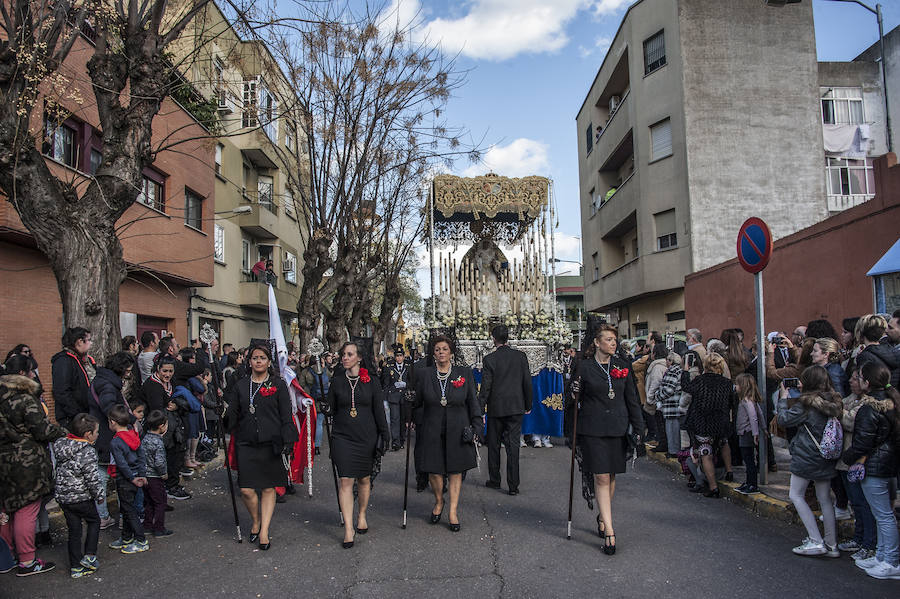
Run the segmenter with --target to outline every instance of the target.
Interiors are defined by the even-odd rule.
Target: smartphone
[[[785,388],[798,388],[799,384],[799,378],[785,378],[782,382]]]
[[[690,369],[692,366],[693,359],[693,355],[689,354],[686,354],[684,358],[685,366],[685,368]]]

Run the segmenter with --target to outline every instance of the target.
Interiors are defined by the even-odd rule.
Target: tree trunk
[[[384,342],[386,347],[395,341],[393,339],[389,340],[387,338],[393,318],[393,313],[399,302],[400,294],[398,289],[386,282],[385,289],[382,299],[379,316],[375,324],[375,338],[376,342]]]
[[[329,255],[330,239],[327,234],[317,230],[311,236],[303,255],[304,263],[302,270],[302,280],[300,296],[297,305],[300,349],[305,352],[316,333],[319,319],[321,315],[321,284],[324,273],[333,265]]]

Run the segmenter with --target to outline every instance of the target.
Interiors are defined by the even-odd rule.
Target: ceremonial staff
[[[579,375],[575,382],[572,435],[570,465],[570,476],[568,506],[568,516],[566,538],[571,541],[572,535],[572,520],[573,498],[574,481],[575,455],[577,444],[577,423],[579,407],[581,386],[581,378]]]
[[[318,368],[324,369],[324,363],[320,363],[320,357],[324,351],[324,347],[318,338],[314,338],[311,342],[307,352],[314,357]],[[330,459],[331,466],[336,496],[338,499],[338,508],[341,525],[344,525],[343,515],[340,509],[339,490],[337,471],[334,462]],[[324,420],[330,453],[332,445],[332,435],[330,423],[331,414],[324,414]],[[322,380],[322,373],[314,371],[317,377],[320,395],[320,400],[324,406],[325,399],[324,388]]]
[[[410,405],[408,410],[409,418],[406,423],[406,451],[405,464],[404,487],[403,510],[401,527],[406,530],[407,523],[408,489],[409,461],[410,455],[412,416],[412,406]],[[407,402],[411,404],[411,399],[414,395],[414,391],[407,391]]]
[[[225,434],[223,422],[224,406],[219,403],[218,424],[218,434],[225,447],[224,461],[228,482],[238,543],[242,543],[242,538],[234,490],[233,478],[228,449],[228,445],[225,441]],[[214,329],[206,322],[201,329],[199,337],[207,346],[207,351],[210,361],[211,371],[213,364],[214,357],[211,347],[211,342],[218,337]],[[235,451],[237,451],[236,442],[235,444]]]

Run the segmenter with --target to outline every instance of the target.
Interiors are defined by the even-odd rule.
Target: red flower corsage
[[[368,372],[366,368],[360,368],[359,371],[360,380],[364,383],[369,383],[371,379]]]
[[[627,377],[629,373],[629,368],[613,368],[610,372],[611,377],[617,379],[621,379]]]
[[[454,388],[458,388],[462,387],[465,383],[465,378],[461,376],[458,376],[457,378],[451,381],[451,385],[452,384]]]
[[[277,393],[277,387],[270,382],[264,386],[259,389],[259,394],[265,397],[269,397]]]

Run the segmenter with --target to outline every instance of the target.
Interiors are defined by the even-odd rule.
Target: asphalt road
[[[356,547],[344,551],[328,461],[324,456],[315,464],[315,497],[308,498],[303,487],[275,510],[271,550],[263,553],[249,543],[236,544],[224,470],[218,469],[190,483],[195,498],[177,503],[166,519],[175,536],[150,541],[151,551],[129,556],[104,548],[116,535],[115,528],[101,532],[100,570],[93,576],[71,581],[66,562],[65,529],[54,531],[55,546],[38,554],[59,564],[54,572],[20,579],[10,573],[0,577],[0,597],[103,597],[130,598],[223,596],[246,597],[419,597],[425,594],[442,598],[667,597],[898,597],[898,582],[870,579],[848,559],[802,558],[789,551],[805,536],[801,528],[757,517],[732,504],[687,493],[682,481],[660,466],[641,458],[633,471],[619,477],[614,507],[618,547],[615,557],[602,554],[592,514],[576,492],[573,540],[565,540],[569,452],[560,445],[551,449],[523,448],[521,495],[514,497],[482,486],[486,476],[486,448],[482,448],[482,472],[473,469],[464,484],[460,510],[462,532],[452,534],[443,522],[435,527],[428,522],[432,500],[430,493],[410,491],[409,528],[401,530],[404,452],[388,453],[372,494],[368,535],[357,535]],[[249,520],[239,505],[244,534],[248,532]]]

